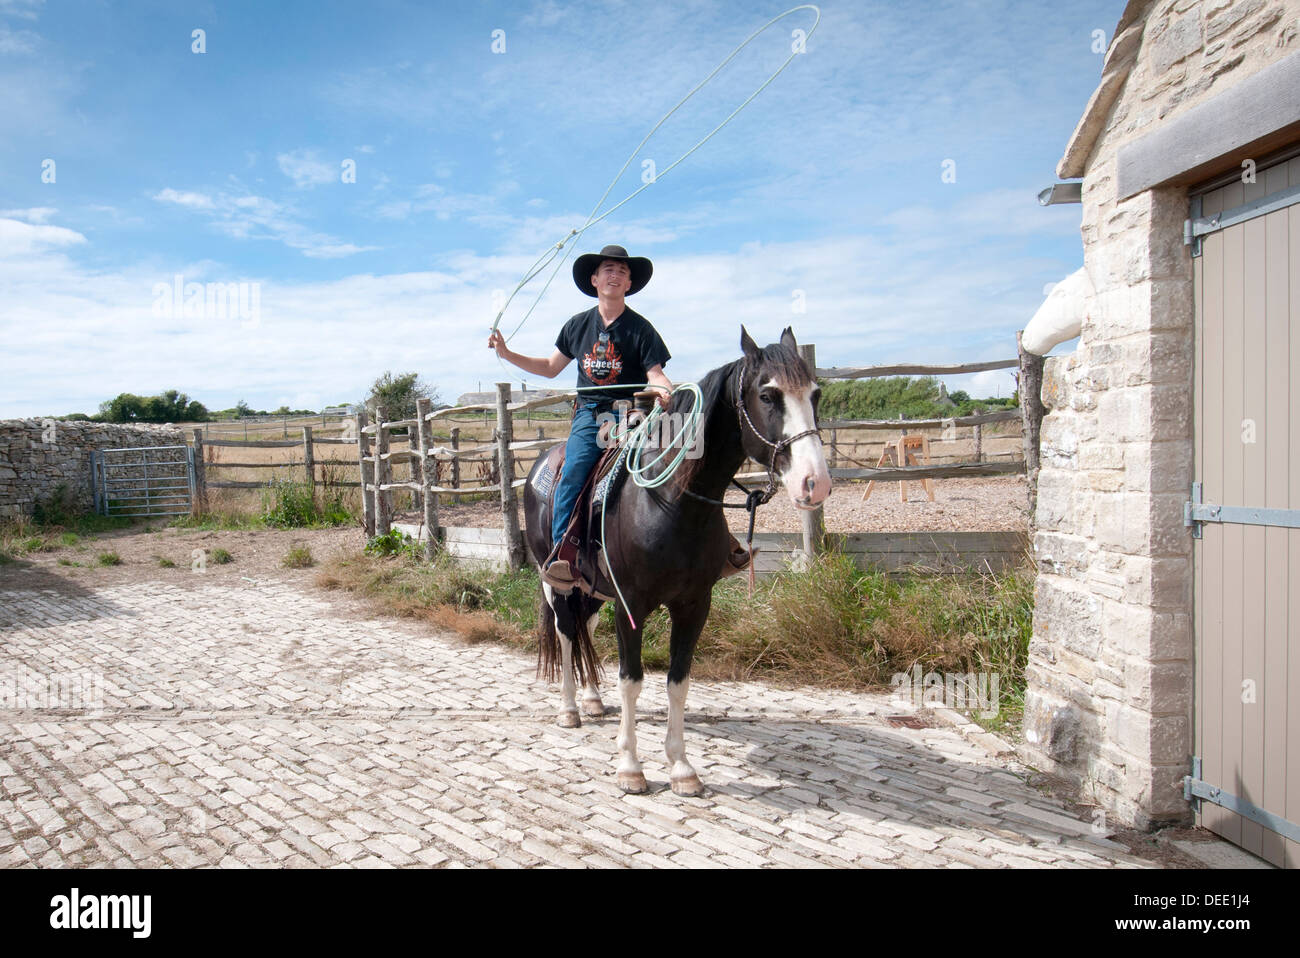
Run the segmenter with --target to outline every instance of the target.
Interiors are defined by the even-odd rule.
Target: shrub
[[[314,560],[309,548],[304,546],[299,546],[290,549],[282,559],[282,566],[289,568],[305,568],[314,565]]]
[[[342,492],[335,491],[329,501],[323,505],[318,504],[313,487],[305,483],[282,479],[272,479],[262,493],[263,519],[267,526],[279,528],[296,528],[326,525],[335,526],[349,523],[353,518],[342,502]]]
[[[406,556],[412,558],[419,558],[421,553],[419,542],[406,534],[396,529],[391,529],[388,533],[372,537],[367,543],[364,550],[365,554],[380,557]]]
[[[123,560],[115,551],[107,551],[98,553],[96,560],[97,564],[103,566],[114,566],[122,564]]]
[[[216,548],[211,550],[209,554],[212,562],[216,564],[226,564],[233,561],[233,557],[230,552],[223,548]]]
[[[39,525],[64,525],[82,513],[66,483],[59,483],[49,497],[35,502],[33,510],[33,521]]]

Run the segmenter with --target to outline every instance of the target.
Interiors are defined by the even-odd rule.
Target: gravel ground
[[[842,483],[834,487],[824,507],[826,527],[829,532],[985,531],[1014,531],[1027,529],[1028,517],[1026,483],[1024,476],[999,476],[979,478],[934,480],[935,502],[928,501],[921,482],[907,482],[908,503],[900,503],[897,482],[878,483],[868,501],[861,501],[865,483]],[[498,502],[480,502],[466,505],[440,504],[439,523],[446,526],[492,527],[501,524]],[[801,532],[799,512],[781,489],[758,513],[756,532]],[[733,530],[744,531],[749,520],[744,510],[727,510],[728,520]],[[734,489],[726,498],[728,502],[743,503],[745,497]]]

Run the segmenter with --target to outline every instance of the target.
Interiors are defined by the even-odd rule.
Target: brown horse
[[[666,745],[672,789],[680,795],[698,795],[704,787],[686,758],[683,737],[685,702],[693,653],[709,612],[712,591],[729,553],[729,537],[721,503],[726,488],[747,456],[769,467],[768,496],[780,479],[797,508],[814,509],[829,495],[831,483],[815,421],[820,391],[811,370],[798,354],[793,331],[784,329],[780,342],[760,349],[741,327],[742,358],[707,374],[700,383],[703,438],[700,457],[685,460],[672,480],[657,488],[644,488],[632,481],[614,485],[605,502],[604,555],[623,594],[616,607],[622,711],[618,741],[618,784],[627,792],[644,792],[648,787],[636,752],[635,705],[642,686],[641,629],[647,615],[663,604],[671,618],[670,665],[667,679],[669,711]],[[540,620],[539,672],[562,680],[561,726],[579,726],[575,677],[585,685],[584,710],[590,716],[604,713],[597,686],[598,662],[591,638],[602,602],[577,590],[560,597],[545,583]],[[538,566],[551,552],[551,499],[536,492],[534,478],[546,456],[542,456],[531,472],[524,493],[527,544]],[[695,398],[680,391],[674,395],[669,411],[689,414]],[[614,595],[612,583],[601,581],[599,591]]]

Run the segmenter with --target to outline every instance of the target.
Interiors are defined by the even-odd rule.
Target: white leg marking
[[[636,703],[642,687],[642,682],[628,679],[620,679],[620,690],[622,701],[622,712],[617,743],[620,754],[618,772],[641,774],[642,768],[637,758],[637,746],[635,730],[635,717]]]
[[[580,720],[576,700],[576,684],[573,673],[572,664],[573,650],[571,640],[560,631],[558,617],[554,615],[554,591],[552,587],[543,582],[544,595],[555,619],[554,625],[560,646],[561,658],[561,691],[562,703],[557,722],[563,727],[580,727]]]
[[[679,785],[696,790],[700,787],[697,775],[686,759],[684,740],[684,719],[685,705],[689,684],[689,677],[678,683],[669,680],[667,686],[669,702],[669,710],[666,743],[666,752],[670,765],[670,778],[677,792]]]

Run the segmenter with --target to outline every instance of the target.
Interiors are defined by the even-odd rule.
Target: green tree
[[[387,370],[371,387],[369,394],[363,403],[372,422],[376,420],[375,413],[376,408],[382,408],[387,421],[412,418],[416,415],[416,403],[418,399],[429,398],[434,405],[440,400],[436,389],[422,382],[417,373],[412,372],[394,376]]]
[[[242,397],[236,404],[235,409],[237,416],[241,418],[250,415],[251,409]]]
[[[113,399],[101,403],[99,408],[101,416],[105,422],[119,423],[143,421],[146,413],[146,400],[139,396],[128,393],[122,393]]]

